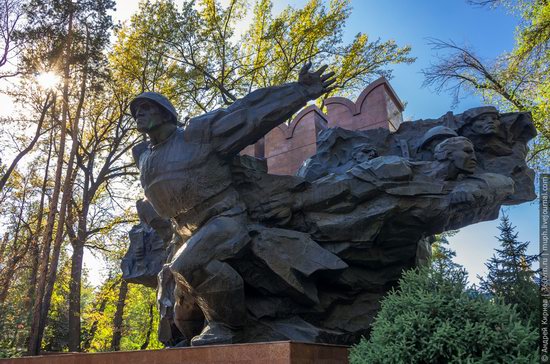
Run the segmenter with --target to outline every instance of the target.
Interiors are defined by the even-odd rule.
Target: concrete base
[[[290,342],[272,342],[268,343],[239,344],[155,350],[124,352],[95,353],[89,354],[76,353],[7,359],[0,359],[0,364],[133,364],[189,364],[193,363],[220,364],[269,364],[339,364],[348,363],[348,347],[331,345]]]

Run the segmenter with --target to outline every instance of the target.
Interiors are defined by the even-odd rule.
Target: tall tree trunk
[[[87,221],[90,201],[93,197],[89,196],[90,177],[86,173],[83,189],[82,203],[83,203],[78,225],[77,238],[73,243],[73,253],[71,261],[71,276],[69,298],[69,341],[68,345],[70,351],[80,351],[81,327],[81,287],[83,260],[84,247],[87,237]],[[79,123],[86,93],[86,86],[89,72],[85,64],[82,76],[79,99],[74,119],[74,123],[71,134],[72,142],[73,140],[71,151],[72,161],[76,156],[78,151]],[[88,37],[86,43],[86,54],[88,50]],[[72,173],[72,163],[70,166]],[[63,226],[65,223],[63,218]],[[68,206],[69,210],[72,207]]]
[[[26,304],[26,312],[28,312],[27,322],[30,327],[32,325],[33,315],[33,308],[37,300],[36,288],[38,279],[38,275],[40,264],[40,257],[41,253],[39,237],[41,236],[43,228],[44,212],[47,185],[49,178],[49,171],[53,147],[54,128],[50,132],[48,148],[48,153],[45,165],[44,176],[42,183],[39,210],[37,216],[37,225],[36,230],[33,235],[32,250],[32,261],[29,286]],[[26,337],[25,344],[28,349],[31,340],[32,332],[29,332],[29,335]]]
[[[32,309],[34,305],[34,302],[36,299],[35,295],[36,291],[36,287],[38,272],[39,263],[40,247],[35,240],[32,245],[32,258],[30,276],[28,290],[26,305],[26,310],[29,314],[29,323],[32,318]]]
[[[117,306],[114,318],[114,325],[113,336],[111,344],[111,351],[120,351],[120,343],[122,335],[122,331],[123,315],[125,303],[126,298],[128,290],[128,285],[126,281],[122,279],[121,282],[118,299]]]
[[[22,227],[21,226],[23,219],[27,194],[27,185],[25,184],[18,215],[17,216],[17,222],[15,228],[15,232],[12,245],[12,255],[4,268],[0,270],[3,279],[0,282],[1,287],[0,292],[0,308],[4,303],[11,285],[12,279],[19,262],[24,256],[28,250],[30,243],[31,236],[30,233],[26,243],[20,252],[19,249],[19,239]]]
[[[32,311],[36,298],[36,288],[40,258],[40,253],[39,236],[41,236],[43,227],[43,220],[46,191],[49,175],[49,170],[53,146],[53,136],[54,134],[53,129],[50,133],[48,152],[45,165],[44,176],[41,187],[41,192],[39,208],[37,216],[37,226],[35,232],[33,233],[32,252],[32,261],[28,294],[27,308],[27,312],[29,312],[29,323],[32,319]],[[29,338],[27,338],[27,343],[29,342]]]
[[[51,261],[47,276],[46,284],[42,306],[41,315],[43,318],[39,327],[39,335],[42,337],[47,322],[47,318],[51,303],[51,299],[55,282],[57,277],[57,271],[62,244],[65,236],[65,230],[64,232],[66,213],[67,215],[68,203],[72,196],[73,178],[72,167],[74,163],[75,155],[71,152],[69,159],[67,170],[63,186],[63,192],[60,205],[59,218],[58,217],[55,239],[53,246]],[[80,335],[76,338],[69,337],[69,344],[72,340],[80,343]],[[79,349],[69,348],[70,351],[77,351]]]
[[[81,289],[82,269],[83,261],[84,245],[80,244],[77,241],[77,244],[73,244],[73,253],[71,259],[71,274],[69,298],[69,351],[80,351],[80,344],[81,322],[80,318],[81,293]]]
[[[43,235],[42,242],[43,248],[40,265],[40,275],[38,281],[35,303],[33,307],[33,316],[28,351],[28,355],[39,355],[45,322],[49,307],[49,302],[45,305],[46,286],[53,286],[53,282],[47,282],[47,279],[52,277],[48,273],[50,251],[59,196],[61,191],[63,163],[64,158],[68,113],[68,103],[70,68],[70,63],[69,54],[72,44],[73,13],[70,11],[66,48],[64,71],[63,100],[63,108],[60,132],[60,138],[56,170],[54,184],[46,228]],[[49,270],[57,269],[57,261],[59,257],[59,253],[52,255],[52,263],[55,262]]]
[[[154,304],[150,304],[149,309],[149,323],[146,335],[146,339],[145,341],[140,348],[140,350],[146,350],[150,342],[150,337],[152,333],[153,328],[154,312],[153,307],[154,309]]]

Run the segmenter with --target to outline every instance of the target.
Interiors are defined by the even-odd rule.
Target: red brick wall
[[[322,130],[327,128],[327,122],[326,117],[318,107],[314,105],[310,105],[302,110],[289,125],[283,124],[274,129],[266,135],[264,139],[265,145],[265,157],[267,161],[269,173],[278,174],[294,174],[300,167],[304,160],[316,152],[316,136]]]
[[[332,97],[325,100],[327,114],[324,114],[316,105],[310,105],[305,108],[288,124],[282,124],[268,133],[261,141],[244,149],[241,153],[267,159],[269,173],[283,175],[294,175],[302,163],[316,152],[316,144],[317,134],[324,129],[337,126],[343,128],[353,130],[364,130],[378,128],[384,128],[395,132],[402,120],[403,105],[385,78],[380,78],[369,85],[359,96],[355,102],[343,97]]]

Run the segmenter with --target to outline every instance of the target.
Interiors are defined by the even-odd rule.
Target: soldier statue
[[[191,346],[237,342],[246,320],[246,311],[243,279],[226,261],[239,255],[250,241],[246,208],[232,184],[230,167],[232,158],[247,146],[256,142],[274,128],[284,122],[307,103],[330,91],[334,81],[333,72],[325,74],[326,65],[315,72],[310,72],[311,62],[301,69],[297,82],[256,90],[226,108],[221,108],[189,120],[186,129],[177,126],[178,115],[173,105],[162,95],[152,92],[146,92],[136,97],[129,106],[138,130],[148,135],[148,142],[135,148],[134,157],[139,167],[141,183],[147,200],[161,217],[171,219],[176,233],[183,242],[169,266],[179,288],[184,288],[186,297],[191,297],[204,316],[206,323],[201,333],[192,338]],[[177,309],[175,323],[183,333],[190,333],[186,320],[194,315],[181,315],[185,310]]]

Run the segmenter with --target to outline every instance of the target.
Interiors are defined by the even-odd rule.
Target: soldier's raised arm
[[[306,104],[308,100],[313,100],[325,93],[329,92],[334,81],[334,72],[323,74],[328,66],[322,66],[318,71],[310,72],[311,62],[302,67],[297,82],[259,89],[238,100],[226,110],[227,114],[215,121],[212,126],[212,136],[215,147],[221,154],[229,156],[236,154],[247,146],[256,142],[274,128],[286,120]]]

